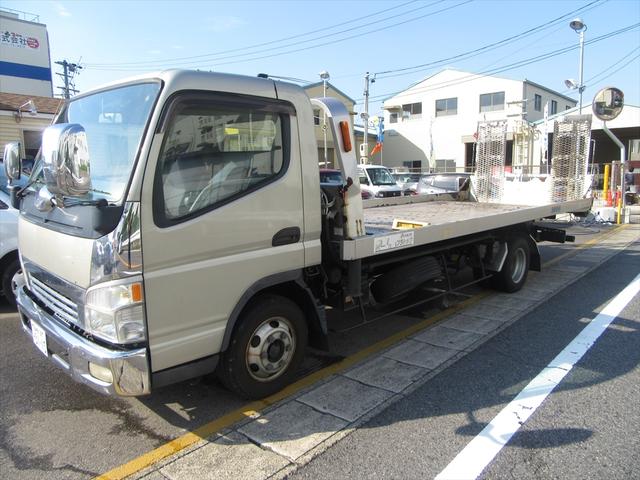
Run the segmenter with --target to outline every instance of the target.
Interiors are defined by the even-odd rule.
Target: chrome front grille
[[[392,197],[401,196],[402,192],[400,191],[382,191],[382,194],[383,198],[387,198]]]
[[[49,308],[53,311],[53,315],[68,324],[78,325],[78,308],[77,304],[37,279],[32,275],[30,275],[31,290],[35,296]]]

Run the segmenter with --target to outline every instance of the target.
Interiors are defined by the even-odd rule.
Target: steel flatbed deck
[[[503,228],[537,220],[557,214],[588,211],[593,203],[591,198],[538,206],[516,205],[449,200],[429,200],[411,199],[411,203],[406,203],[407,196],[387,203],[394,203],[378,206],[370,206],[364,209],[364,221],[367,235],[351,240],[342,241],[342,260],[357,260],[392,251],[463,237],[469,235]],[[394,220],[402,220],[410,222],[419,222],[426,225],[418,228],[402,230],[393,230]]]

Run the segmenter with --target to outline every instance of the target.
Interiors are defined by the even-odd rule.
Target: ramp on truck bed
[[[410,203],[402,203],[407,197],[395,199],[397,204],[364,208],[364,221],[367,235],[351,240],[344,240],[342,248],[342,260],[361,259],[395,250],[460,238],[469,235],[503,228],[552,216],[557,214],[588,211],[593,203],[591,198],[534,206],[450,200],[446,201],[414,200]],[[426,224],[417,228],[401,230],[394,230],[394,220]]]

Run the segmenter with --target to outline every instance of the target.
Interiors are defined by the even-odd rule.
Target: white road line
[[[593,345],[611,323],[640,290],[640,274],[606,306],[574,339],[558,356],[554,359],[519,393],[517,397],[504,408],[453,460],[436,478],[436,480],[451,480],[476,479],[510,439],[543,402],[546,398],[572,368]]]

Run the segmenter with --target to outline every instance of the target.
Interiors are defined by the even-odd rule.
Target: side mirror
[[[363,185],[369,185],[369,180],[365,177],[360,177],[360,184]]]
[[[616,88],[610,87],[601,90],[595,95],[592,106],[594,114],[597,118],[603,121],[612,120],[619,116],[624,106],[624,95],[622,91]]]
[[[74,196],[84,196],[91,188],[89,152],[85,129],[79,124],[57,124],[49,127],[44,131],[42,144],[43,172],[47,188],[53,195]]]
[[[5,145],[3,160],[6,177],[11,181],[20,179],[21,173],[21,167],[20,144],[19,142],[10,142]]]

